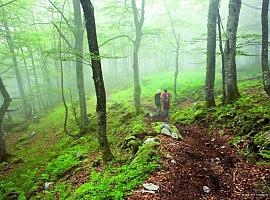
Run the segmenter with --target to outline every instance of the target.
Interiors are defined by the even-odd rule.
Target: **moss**
[[[148,163],[151,159],[153,156],[157,155],[157,146],[160,144],[157,142],[148,142],[150,143],[143,144],[139,149],[135,156],[134,160],[131,163],[132,166],[137,165],[137,163]]]

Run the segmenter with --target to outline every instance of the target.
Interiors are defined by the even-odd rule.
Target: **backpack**
[[[168,93],[164,93],[163,98],[164,103],[165,102],[169,102],[170,94]]]

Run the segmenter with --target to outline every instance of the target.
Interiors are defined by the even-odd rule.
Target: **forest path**
[[[217,200],[226,199],[255,199],[254,195],[259,193],[256,189],[256,184],[260,182],[270,182],[270,169],[266,166],[258,166],[250,164],[245,161],[240,157],[236,156],[236,152],[226,144],[230,137],[210,136],[206,128],[194,125],[182,126],[178,127],[185,139],[178,141],[166,136],[159,136],[161,143],[159,149],[164,155],[161,160],[163,166],[161,170],[154,172],[145,183],[152,183],[160,186],[160,191],[154,194],[146,193],[142,193],[143,187],[139,187],[134,193],[126,199],[130,200],[184,200],[213,199]],[[204,185],[211,189],[207,194],[203,189]],[[269,197],[262,195],[259,199],[269,199]]]

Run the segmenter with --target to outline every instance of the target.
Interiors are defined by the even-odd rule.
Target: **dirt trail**
[[[248,163],[241,158],[236,156],[236,152],[226,144],[229,138],[228,137],[208,136],[206,128],[196,126],[185,126],[179,128],[185,139],[181,141],[177,141],[165,136],[159,136],[161,142],[160,149],[164,154],[162,160],[163,168],[151,175],[146,182],[155,184],[160,186],[160,192],[155,194],[146,193],[142,195],[142,188],[138,188],[132,195],[127,198],[129,200],[184,200],[212,199],[216,200],[247,199],[270,199],[269,196],[260,193],[256,187],[258,183],[262,182],[270,184],[270,171],[269,166],[256,166]],[[211,189],[210,193],[204,193],[203,186],[207,186]],[[176,160],[175,165],[170,161]]]

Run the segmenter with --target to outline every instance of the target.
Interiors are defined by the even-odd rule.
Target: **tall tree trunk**
[[[39,86],[40,88],[39,84],[38,77],[36,70],[36,66],[35,65],[33,51],[31,47],[28,47],[28,51],[30,52],[30,55],[32,66],[33,71],[34,79],[36,85],[36,89],[38,101],[39,109],[42,110],[43,110],[44,106],[45,108],[43,97],[42,95]]]
[[[236,46],[237,32],[238,26],[241,7],[241,0],[230,0],[229,5],[229,13],[227,25],[226,38],[227,36],[226,41],[224,54],[225,66],[225,72],[226,94],[226,103],[231,103],[235,101],[240,95],[237,84],[237,80],[236,59]]]
[[[205,91],[205,95],[206,107],[211,107],[215,106],[215,88],[214,90],[215,82],[215,78],[216,58],[216,24],[218,15],[219,1],[220,0],[210,0],[209,7],[208,15],[207,36],[207,66],[206,70]]]
[[[35,99],[33,95],[33,92],[31,83],[30,78],[30,74],[28,68],[27,62],[25,56],[24,51],[22,47],[20,47],[20,48],[22,55],[25,68],[26,73],[26,77],[29,89],[32,102],[29,106],[29,108],[32,116],[32,110],[34,115],[35,113],[36,115],[35,103]],[[31,105],[32,103],[32,107]]]
[[[222,38],[222,25],[220,13],[218,10],[218,25],[219,41],[219,47],[221,56],[222,70],[222,94],[223,92],[222,102],[225,103],[226,95],[225,78],[225,71],[224,54]]]
[[[3,103],[0,108],[0,162],[4,161],[6,157],[7,153],[4,138],[4,132],[2,128],[3,120],[6,113],[10,104],[11,100],[10,96],[9,95],[1,78],[0,76],[0,89],[1,95],[2,95],[4,99]]]
[[[99,131],[98,129],[99,139],[100,143],[103,154],[103,158],[106,162],[112,158],[112,154],[109,146],[106,134],[106,124],[107,120],[106,115],[106,94],[103,77],[102,72],[101,61],[99,53],[98,40],[97,42],[96,28],[94,12],[94,8],[90,0],[80,0],[83,10],[85,18],[87,34],[89,49],[91,56],[91,65],[93,73],[93,78],[95,87],[97,102],[96,110],[98,115],[98,119]]]
[[[9,51],[11,55],[12,60],[18,86],[21,99],[22,99],[23,105],[24,114],[26,119],[28,119],[31,117],[30,112],[29,105],[26,99],[25,90],[24,90],[22,77],[18,66],[16,53],[15,52],[14,44],[9,27],[6,21],[4,19],[3,23],[5,32],[5,36],[7,40]],[[2,13],[4,14],[3,11]]]
[[[177,81],[179,70],[179,57],[180,41],[180,37],[178,34],[178,37],[176,41],[177,44],[176,49],[176,54],[175,67],[174,82],[174,94],[176,98],[177,95]]]
[[[134,17],[134,21],[136,32],[136,37],[134,42],[133,43],[133,70],[134,90],[134,103],[137,116],[140,112],[141,102],[140,100],[141,92],[139,69],[139,50],[142,38],[142,29],[144,22],[144,15],[145,11],[144,10],[145,4],[145,0],[142,0],[141,9],[141,13],[139,17],[139,12],[136,4],[136,0],[131,0],[133,13]]]
[[[53,99],[55,98],[52,98],[52,85],[50,75],[50,73],[47,66],[47,61],[42,52],[42,48],[40,47],[39,46],[40,57],[40,61],[42,68],[43,72],[43,76],[45,80],[45,84],[47,87],[47,93],[49,93],[45,96],[47,97],[46,100],[46,106],[47,108],[51,106],[52,104],[53,106]]]
[[[86,130],[88,122],[87,117],[87,110],[86,106],[85,89],[84,85],[83,66],[83,58],[82,60],[83,52],[83,27],[81,15],[81,11],[80,4],[78,0],[73,0],[74,14],[74,21],[76,29],[75,32],[75,48],[78,55],[76,58],[76,68],[77,86],[79,95],[80,109],[80,125],[81,133],[84,133]]]
[[[262,5],[261,21],[262,25],[262,44],[261,57],[262,69],[263,75],[263,79],[264,89],[268,96],[270,96],[270,75],[268,57],[268,14],[269,4],[269,0],[263,0]]]

